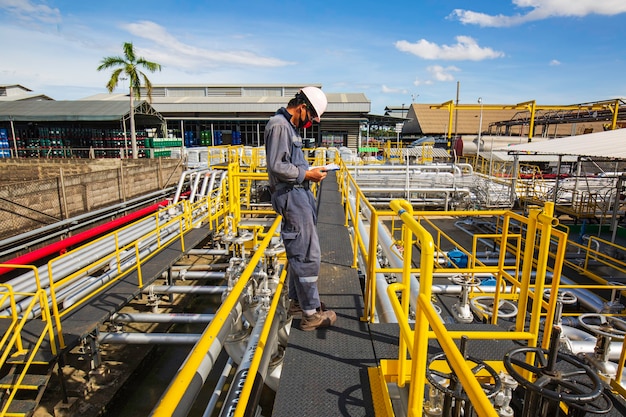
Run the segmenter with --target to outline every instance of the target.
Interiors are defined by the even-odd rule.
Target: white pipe
[[[226,277],[226,272],[220,271],[200,271],[178,270],[173,270],[171,273],[172,278],[179,278],[183,280],[188,279],[222,279]]]
[[[178,203],[181,194],[187,177],[188,175],[191,179],[192,174],[194,174],[208,171],[208,169],[204,168],[197,168],[199,169],[188,170],[184,171],[180,176],[176,191],[173,202],[174,204]]]
[[[376,273],[376,289],[377,287],[376,296],[376,313],[378,316],[380,321],[384,323],[396,323],[397,321],[390,301],[386,293],[386,291],[388,284],[383,273]],[[366,248],[369,248],[369,233],[366,229],[364,224],[360,216],[357,216],[356,220],[359,232]],[[355,200],[351,198],[348,200],[352,207],[352,212],[356,212],[355,204]],[[375,267],[381,267],[377,260],[375,260]],[[367,277],[367,279],[372,279],[372,277]]]
[[[241,304],[239,301],[230,312],[210,346],[206,353],[191,382],[186,388],[184,396],[178,404],[171,417],[180,417],[187,416],[191,407],[204,384],[216,361],[219,355],[222,350],[223,342],[231,331],[234,323],[240,319],[241,315]],[[172,382],[176,381],[177,377],[181,370],[186,364],[190,357],[195,352],[195,347],[193,348],[177,372],[176,376],[171,380],[170,384],[164,392],[166,393],[170,391]],[[206,326],[203,335],[207,332],[210,326]],[[154,416],[154,409],[149,415]],[[156,403],[160,405],[162,398]]]
[[[202,314],[180,313],[114,313],[109,320],[112,322],[123,323],[181,323],[185,324],[200,323],[208,323],[214,318],[215,314]]]
[[[153,293],[176,294],[220,294],[228,290],[228,286],[184,286],[162,285],[152,285],[148,287],[143,289],[141,293]]]
[[[191,249],[187,251],[187,254],[192,255],[229,255],[230,251],[226,249]]]
[[[199,334],[171,333],[144,333],[130,332],[114,333],[100,332],[98,335],[98,343],[119,344],[134,344],[141,345],[152,344],[171,345],[194,344],[200,339],[201,335]]]
[[[229,357],[224,367],[213,391],[211,397],[203,414],[202,417],[208,417],[212,416],[216,406],[222,393],[224,387],[229,377],[231,371],[233,367],[233,360]]]

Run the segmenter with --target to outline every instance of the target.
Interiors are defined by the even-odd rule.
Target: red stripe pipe
[[[29,265],[47,256],[57,253],[61,254],[70,247],[102,234],[118,227],[122,226],[156,211],[170,203],[167,199],[162,201],[101,225],[41,248],[9,260],[4,264]],[[15,268],[2,267],[0,270],[1,275]]]

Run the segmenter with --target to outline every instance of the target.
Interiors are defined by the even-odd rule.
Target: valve
[[[617,364],[609,361],[610,346],[612,340],[623,341],[626,336],[626,322],[620,318],[594,313],[585,313],[578,317],[579,324],[585,329],[590,332],[597,338],[593,355],[585,355],[585,358],[606,377],[615,377],[617,370]]]
[[[526,390],[522,417],[550,417],[560,415],[561,403],[565,404],[568,408],[568,416],[581,417],[588,413],[594,413],[601,414],[606,413],[612,408],[612,404],[607,395],[603,393],[603,384],[599,377],[593,369],[574,356],[559,352],[558,349],[561,330],[558,326],[553,329],[551,341],[549,350],[538,347],[522,347],[511,350],[504,356],[503,363],[506,370]]]
[[[462,287],[459,297],[459,303],[455,303],[452,308],[458,321],[462,323],[473,323],[474,317],[470,309],[469,300],[469,288],[480,285],[480,280],[473,275],[465,274],[457,274],[450,277],[449,278],[453,283]]]
[[[448,415],[460,416],[464,415],[468,416],[472,415],[473,408],[468,396],[448,360],[445,351],[433,356],[427,361],[426,370],[426,377],[431,386],[441,394],[434,393],[429,390],[429,410],[435,410],[439,408]],[[462,337],[460,345],[460,350],[466,362],[474,375],[481,374],[479,382],[483,390],[488,398],[492,398],[501,390],[501,381],[496,371],[485,362],[479,359],[466,355],[466,349],[467,337]],[[438,395],[443,395],[443,405],[440,406]]]
[[[479,296],[472,298],[470,304],[471,308],[477,315],[481,316],[492,317],[494,312],[494,296]],[[498,307],[498,318],[511,318],[516,316],[518,312],[517,306],[511,300],[499,300]]]

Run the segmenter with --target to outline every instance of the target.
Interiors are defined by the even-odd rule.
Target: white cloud
[[[450,60],[468,60],[477,61],[496,58],[504,56],[504,53],[492,49],[487,47],[480,47],[474,39],[468,36],[456,36],[457,44],[453,45],[438,45],[432,42],[422,39],[415,43],[411,43],[404,40],[398,41],[394,44],[398,50],[413,54],[424,59],[433,60],[437,59]]]
[[[626,2],[621,0],[512,0],[512,2],[517,8],[530,9],[527,13],[519,13],[509,16],[501,14],[497,15],[493,15],[461,9],[456,9],[451,13],[450,18],[455,18],[465,24],[474,24],[483,27],[507,27],[522,24],[527,22],[541,20],[552,17],[583,17],[591,14],[608,15],[608,16],[620,14],[626,12]]]
[[[51,23],[56,24],[61,22],[61,14],[58,8],[52,8],[41,2],[37,2],[29,0],[0,0],[0,10],[4,10],[18,19],[22,21],[32,22]]]
[[[431,80],[424,80],[416,79],[413,83],[415,86],[430,85],[434,84],[435,83]]]
[[[552,66],[557,66],[561,65],[561,62],[555,59],[554,59],[550,61],[549,65]]]
[[[381,88],[381,90],[383,93],[390,94],[407,94],[407,90],[405,89],[399,88],[395,88],[387,87],[389,86],[383,84]]]
[[[431,73],[435,80],[440,81],[453,81],[454,77],[450,72],[458,72],[461,70],[454,66],[443,67],[438,65],[434,65],[436,66],[431,66],[427,67],[427,71]]]
[[[138,52],[143,55],[149,56],[149,60],[159,63],[163,66],[197,70],[203,68],[211,68],[225,64],[231,64],[255,67],[280,67],[290,65],[294,63],[275,58],[263,56],[249,51],[241,50],[232,50],[224,51],[199,48],[181,42],[164,28],[156,23],[148,21],[141,21],[124,25],[124,28],[134,35],[154,42],[157,47],[151,49],[136,47]]]

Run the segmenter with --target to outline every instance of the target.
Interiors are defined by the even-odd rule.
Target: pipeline
[[[102,258],[107,249],[109,254],[114,251],[116,241],[115,236],[107,236],[97,243],[99,245],[90,245],[79,248],[66,256],[57,260],[52,260],[49,264],[51,270],[58,281],[75,271],[85,267],[97,261]],[[139,221],[131,227],[123,230],[117,235],[117,241],[119,246],[124,246],[138,239],[149,231],[156,227],[154,218],[149,218]],[[31,270],[9,281],[13,287],[14,291],[24,293],[33,293],[37,288],[35,281],[35,275],[34,271]],[[38,273],[41,285],[44,288],[49,286],[48,264],[38,268]],[[17,296],[16,301],[22,300],[25,296]],[[0,308],[6,308],[8,303],[3,303]],[[83,276],[90,272],[85,271]]]
[[[212,279],[222,279],[226,277],[226,272],[220,271],[191,271],[182,269],[184,270],[171,270],[171,278],[178,278],[182,280],[191,279],[189,280]]]
[[[116,333],[101,332],[98,336],[98,343],[117,344],[123,344],[146,345],[150,344],[171,345],[184,345],[195,344],[200,338],[201,334],[169,333],[152,333],[122,332]]]
[[[114,323],[180,323],[184,324],[203,323],[210,323],[216,315],[212,314],[173,313],[161,313],[157,314],[153,313],[115,313],[110,317],[110,321]]]
[[[268,308],[261,308],[255,325],[250,336],[248,344],[243,358],[237,369],[226,399],[220,413],[220,417],[231,416],[238,405],[242,389],[248,376],[254,355],[257,349],[262,331],[265,323],[268,318]],[[254,416],[256,412],[256,408],[260,400],[262,390],[265,380],[270,360],[275,352],[274,348],[263,350],[261,361],[254,379],[254,384],[244,412],[244,416]],[[265,347],[277,347],[277,333],[279,322],[275,315]]]
[[[219,294],[223,293],[228,290],[228,286],[184,286],[162,285],[152,285],[147,287],[142,290],[143,293],[148,293],[155,294],[153,293],[176,294]]]
[[[171,417],[187,417],[192,406],[214,365],[222,349],[225,340],[232,330],[233,325],[240,319],[242,312],[241,302],[237,302],[230,312],[210,346],[205,355],[189,385],[185,389],[183,396],[173,412]],[[195,348],[193,348],[179,369],[179,373],[195,350]],[[173,378],[165,393],[172,389],[172,384],[177,378]],[[205,332],[209,329],[208,325]],[[154,411],[150,415],[154,415]]]
[[[390,301],[386,295],[386,289],[388,284],[383,273],[376,273],[377,296],[376,301],[377,308],[376,310],[380,320],[383,322],[388,322],[393,323],[397,322],[393,308]],[[366,248],[369,248],[369,234],[365,227],[364,223],[360,216],[357,215],[356,221],[359,232]],[[356,212],[355,201],[353,198],[349,198],[349,202],[352,208],[352,212]],[[378,260],[375,260],[377,269],[380,267]]]
[[[5,264],[26,265],[36,264],[39,260],[56,253],[61,253],[71,247],[116,229],[155,212],[170,203],[166,200],[164,200],[127,215],[75,235],[20,256],[4,262]],[[0,267],[0,275],[13,270],[13,268],[5,267]]]

